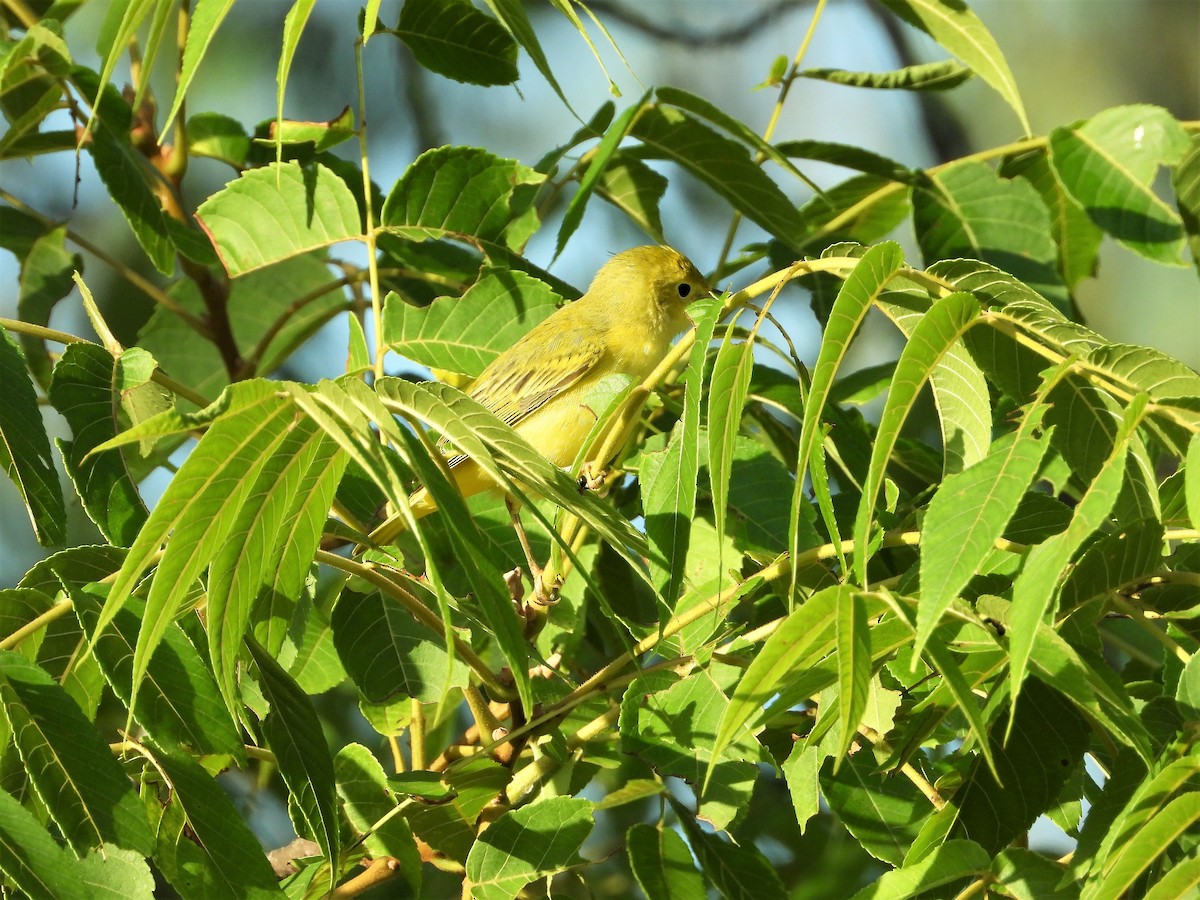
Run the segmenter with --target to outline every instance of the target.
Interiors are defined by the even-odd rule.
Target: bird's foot
[[[580,494],[588,491],[595,492],[602,497],[607,493],[608,483],[612,472],[608,467],[597,463],[589,462],[583,465],[577,483]]]

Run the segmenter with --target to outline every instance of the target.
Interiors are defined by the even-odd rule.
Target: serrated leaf
[[[901,865],[924,820],[934,811],[932,805],[911,782],[892,773],[879,773],[874,758],[863,758],[865,751],[861,751],[825,767],[821,774],[820,785],[830,809],[863,849],[873,856],[893,866]]]
[[[668,606],[673,606],[681,584],[690,538],[689,523],[695,511],[702,436],[701,431],[700,412],[708,347],[722,306],[717,300],[703,298],[688,306],[689,313],[696,325],[695,338],[684,377],[685,387],[682,416],[660,458],[658,454],[648,455],[639,482],[647,539],[659,552],[649,560],[651,577],[668,601]]]
[[[899,436],[899,432],[910,411],[920,389],[941,359],[971,325],[979,314],[979,305],[971,295],[959,291],[937,300],[913,330],[899,358],[873,447],[871,461],[858,510],[854,534],[855,544],[854,573],[860,584],[867,585],[866,572],[869,555],[869,539],[879,490],[882,485],[887,465]]]
[[[620,210],[645,233],[658,243],[665,243],[659,205],[666,192],[668,180],[635,157],[618,152],[605,168],[596,186],[596,192],[605,200]]]
[[[460,297],[441,297],[428,306],[417,307],[405,302],[393,292],[387,295],[383,317],[384,341],[392,351],[420,364],[476,377],[498,356],[559,307],[564,300],[546,284],[520,271],[505,269],[489,269]]]
[[[230,512],[241,508],[258,472],[291,425],[291,405],[275,395],[275,388],[259,383],[253,389],[258,401],[214,423],[174,476],[129,551],[96,624],[95,637],[102,633],[166,541],[168,547],[159,560],[147,600],[147,609],[134,660],[132,698],[136,701],[137,686],[153,653],[192,584],[219,549],[232,523]]]
[[[943,474],[949,476],[982,459],[988,451],[993,430],[991,401],[988,382],[963,342],[959,341],[950,347],[929,376],[942,436]],[[921,318],[927,302],[908,293],[888,292],[879,301],[880,309],[908,336]]]
[[[364,595],[344,592],[334,609],[331,621],[335,646],[350,676],[365,698],[374,703],[384,702],[399,694],[425,702],[436,702],[449,689],[467,686],[468,669],[460,660],[451,660],[439,634],[435,636],[413,619],[411,614],[394,601],[377,592]]]
[[[786,893],[779,875],[752,843],[742,846],[724,841],[718,835],[705,832],[689,811],[683,808],[672,798],[672,803],[684,832],[710,884],[727,900],[783,900]]]
[[[130,546],[149,515],[121,453],[109,453],[88,457],[91,450],[117,434],[119,427],[114,399],[116,368],[113,356],[97,345],[77,343],[67,346],[55,368],[48,399],[72,427],[73,440],[59,442],[68,475],[73,481],[85,509],[107,540],[118,546]]]
[[[917,64],[886,72],[866,72],[827,68],[802,70],[796,73],[798,77],[822,80],[841,85],[876,89],[927,90],[949,90],[965,82],[975,74],[971,69],[953,60],[947,60],[941,62]]]
[[[17,344],[5,330],[0,338],[0,382],[7,386],[5,402],[0,403],[0,463],[20,493],[40,544],[47,546],[61,545],[65,540],[65,507],[36,395]]]
[[[529,883],[557,872],[579,861],[578,851],[592,830],[592,802],[581,798],[555,797],[504,814],[483,832],[472,848],[466,859],[466,881],[473,897],[483,900],[510,900]],[[530,857],[520,851],[532,842],[538,847],[537,855]]]
[[[107,842],[148,855],[152,852],[153,839],[142,808],[125,775],[109,749],[75,703],[49,675],[19,654],[0,650],[0,703],[29,778],[71,847],[79,857]]]
[[[946,478],[930,503],[923,528],[921,561],[921,596],[917,617],[918,625],[914,650],[919,652],[954,599],[974,575],[1016,511],[1046,452],[1049,439],[1033,437],[1033,430],[1041,416],[1031,414],[1024,419],[1019,430],[1011,439],[997,442],[989,455],[973,466]]]
[[[731,473],[734,460],[734,447],[739,433],[753,369],[753,342],[749,340],[735,344],[732,340],[733,329],[729,328],[717,353],[709,383],[708,400],[708,466],[718,547],[724,539]],[[723,569],[723,562],[718,558],[718,567]]]
[[[1082,895],[1089,900],[1116,900],[1124,896],[1134,881],[1181,837],[1187,829],[1200,819],[1200,792],[1188,792],[1167,803],[1117,850],[1107,861],[1102,879]]]
[[[341,838],[334,766],[318,717],[310,699],[273,658],[252,638],[247,643],[259,671],[259,683],[272,710],[262,722],[263,732],[291,797],[297,804],[330,865],[330,890],[335,886],[340,862]]]
[[[198,652],[181,630],[173,627],[165,633],[163,642],[152,658],[134,709],[134,717],[151,737],[164,746],[186,746],[201,754],[227,754],[240,759],[244,752],[240,734],[226,709],[215,681]],[[134,597],[115,617],[110,628],[92,642],[92,651],[113,690],[124,703],[129,702],[131,664],[145,604]],[[103,602],[103,593],[94,587],[71,591],[75,611],[84,630],[92,634]]]
[[[626,835],[626,852],[633,873],[646,896],[668,900],[705,900],[707,895],[702,877],[695,868],[688,847],[678,833],[667,828],[658,828],[642,822],[631,826]]]
[[[528,16],[523,0],[486,0],[487,5],[531,58],[538,69],[566,106],[570,109],[570,105],[553,73]]]
[[[1080,501],[1066,530],[1034,548],[1028,556],[1014,586],[1009,638],[1011,692],[1014,704],[1019,693],[1036,636],[1038,623],[1051,613],[1057,600],[1059,582],[1066,565],[1082,544],[1102,525],[1117,499],[1125,473],[1128,445],[1145,409],[1147,398],[1142,393],[1127,410],[1108,461]]]
[[[1058,250],[1052,237],[1050,213],[1036,189],[1024,179],[1003,179],[992,168],[981,162],[959,162],[937,172],[913,192],[913,223],[927,266],[940,260],[968,257],[982,260],[1012,274],[1047,298],[1066,303],[1066,290],[1057,271]]]
[[[523,246],[538,225],[532,197],[545,176],[512,160],[500,158],[480,148],[449,146],[426,151],[411,164],[387,196],[381,215],[380,224],[412,237],[468,236],[516,250]]]
[[[715,733],[712,752],[714,760],[746,729],[753,729],[767,703],[775,694],[779,683],[795,670],[799,661],[806,660],[814,649],[822,643],[836,627],[836,618],[839,605],[851,602],[853,588],[847,585],[839,585],[817,592],[793,611],[767,639],[742,676],[733,692]]]
[[[371,828],[395,808],[398,800],[388,785],[386,776],[378,760],[363,745],[351,743],[341,748],[334,760],[338,794],[348,821],[359,832],[366,835],[364,846],[373,857],[389,856],[399,861],[404,876],[417,896],[421,895],[422,861],[410,828],[403,817],[394,814],[380,828]]]
[[[166,215],[151,188],[144,158],[133,149],[127,135],[116,136],[105,121],[100,121],[95,128],[88,146],[102,181],[123,215],[145,253],[157,270],[167,276],[173,272],[175,249]]]
[[[857,731],[869,696],[872,666],[870,641],[865,602],[860,594],[856,593],[838,605],[836,635],[837,647],[837,685],[838,689],[840,738],[835,757],[835,770],[844,760],[847,752],[857,736]]]
[[[420,64],[432,71],[460,82],[482,85],[509,84],[517,80],[517,42],[495,19],[478,10],[467,0],[434,0],[426,3],[404,4],[394,33],[407,44]]]
[[[295,161],[249,170],[204,201],[195,214],[209,236],[225,269],[233,278],[279,261],[361,236],[362,228],[357,201],[345,182],[330,169],[318,163],[306,169]]]
[[[283,897],[275,875],[258,842],[225,792],[196,761],[182,754],[156,749],[153,753],[155,763],[167,780],[170,791],[170,806],[182,811],[173,831],[160,830],[156,861],[180,844],[187,847],[192,866],[166,869],[173,885],[188,896],[236,896],[252,900]]]
[[[906,22],[923,31],[977,74],[1000,94],[1017,115],[1025,133],[1030,134],[1031,130],[1015,80],[1003,54],[985,25],[967,5],[953,0],[881,0],[885,5]]]
[[[989,856],[976,842],[958,839],[945,842],[917,860],[885,873],[872,884],[853,895],[853,900],[906,900],[925,894],[935,888],[971,877],[978,877],[987,873],[990,861]]]
[[[47,326],[54,306],[74,289],[73,272],[83,272],[83,258],[77,253],[68,252],[65,245],[67,227],[62,226],[47,231],[36,239],[23,255],[18,288],[17,317],[25,323]],[[22,334],[20,340],[29,368],[43,386],[48,385],[51,369],[51,362],[45,341]]]
[[[68,898],[73,896],[71,865],[74,861],[55,841],[35,817],[7,792],[0,790],[0,869],[11,884],[28,896],[35,898]]]
[[[898,245],[889,242],[869,248],[847,277],[835,300],[825,328],[804,407],[804,416],[798,445],[796,477],[791,506],[793,522],[800,522],[799,510],[804,499],[803,486],[809,462],[818,445],[817,441],[824,409],[839,369],[852,341],[868,311],[888,281],[899,269],[903,261],[903,255]],[[801,530],[796,526],[790,536],[790,547],[793,558],[800,553]],[[793,569],[793,590],[797,573]]]
[[[210,562],[208,581],[208,627],[209,651],[217,681],[231,711],[238,710],[237,661],[245,633],[251,624],[269,654],[279,653],[311,562],[319,546],[325,521],[347,460],[335,443],[310,420],[292,423],[258,470],[245,476],[255,482],[242,504],[228,513],[228,532]]]
[[[1189,136],[1167,111],[1147,104],[1110,108],[1083,122],[1054,130],[1049,136],[1050,160],[1065,189],[1087,213],[1095,224],[1130,249],[1151,260],[1166,264],[1180,264],[1184,238],[1183,224],[1177,212],[1155,194],[1153,184],[1160,164],[1173,165],[1189,150]]]

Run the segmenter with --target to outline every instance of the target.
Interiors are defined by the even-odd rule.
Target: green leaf
[[[1068,563],[1082,544],[1103,524],[1117,499],[1125,473],[1128,444],[1145,410],[1147,397],[1141,393],[1126,411],[1109,460],[1078,504],[1068,528],[1039,545],[1030,552],[1014,585],[1009,637],[1011,691],[1014,704],[1019,693],[1036,636],[1038,623],[1053,613],[1057,599],[1059,582]]]
[[[1011,732],[1005,743],[1005,723],[1002,717],[995,722],[988,737],[997,774],[991,773],[981,755],[974,758],[963,783],[935,818],[939,830],[946,827],[951,838],[966,837],[993,854],[1024,832],[1055,802],[1073,766],[1079,763],[1088,747],[1089,729],[1083,717],[1070,706],[1067,698],[1033,678],[1027,682],[1025,700],[1015,711]],[[919,839],[908,858],[919,859],[923,848]]]
[[[339,870],[341,846],[340,820],[333,762],[318,718],[311,700],[264,649],[252,639],[246,642],[258,668],[264,697],[270,703],[271,711],[262,722],[263,733],[292,799],[297,805],[330,865],[330,890],[335,886]]]
[[[727,331],[713,363],[708,395],[708,468],[718,545],[724,540],[731,473],[734,461],[735,445],[740,428],[754,364],[754,343],[748,340],[735,344],[732,340],[733,328]],[[718,569],[723,569],[723,562],[718,558]]]
[[[948,476],[930,502],[923,528],[920,565],[921,591],[914,651],[918,654],[953,601],[976,573],[1011,519],[1044,458],[1049,442],[1048,437],[1034,437],[1033,433],[1045,410],[1043,405],[1024,418],[1019,429],[1010,439],[998,441],[986,458],[961,472]]]
[[[806,831],[807,825],[820,811],[819,773],[826,754],[818,747],[811,747],[804,741],[796,741],[793,745],[791,753],[780,768],[786,780],[799,827],[802,836]]]
[[[1012,847],[999,854],[992,862],[991,869],[997,883],[1017,900],[1077,900],[1079,893],[1078,885],[1069,880],[1066,866],[1028,849]]]
[[[671,802],[676,811],[680,823],[709,883],[725,900],[783,900],[786,893],[779,875],[752,843],[742,846],[726,842],[716,835],[703,831],[693,815],[672,798]]]
[[[948,476],[982,459],[990,446],[993,428],[991,402],[987,379],[969,352],[964,342],[960,341],[950,347],[930,376],[930,380],[942,435],[943,473]],[[879,306],[906,336],[910,335],[929,306],[927,295],[889,290],[880,298]]]
[[[834,142],[813,140],[781,141],[775,148],[789,157],[815,160],[876,176],[880,179],[910,184],[918,181],[919,173],[891,159],[856,146]],[[873,181],[877,186],[879,181]]]
[[[992,168],[981,162],[958,162],[933,174],[913,192],[913,224],[927,266],[940,260],[968,257],[982,260],[1012,274],[1047,298],[1066,303],[1066,290],[1057,271],[1058,251],[1052,236],[1049,210],[1036,189],[1024,179],[1003,179]]]
[[[480,148],[447,146],[426,151],[412,163],[388,195],[381,214],[380,224],[411,238],[472,237],[517,251],[536,230],[538,223],[532,197],[546,176],[511,160],[500,158]]]
[[[245,476],[254,482],[242,505],[226,513],[228,532],[210,562],[207,599],[209,651],[217,681],[231,711],[239,709],[237,660],[246,631],[251,624],[269,654],[280,652],[314,555],[319,546],[326,519],[347,458],[311,419],[292,423],[255,474]]]
[[[491,803],[509,782],[512,773],[485,755],[476,755],[465,762],[451,767],[441,778],[450,791],[444,801],[420,806],[409,817],[413,832],[436,850],[459,862],[466,862],[469,853],[487,854],[487,850],[475,851],[477,820],[483,809]],[[396,792],[421,796],[430,793],[428,785],[422,784],[419,790],[411,790],[400,784],[401,778],[392,778]],[[403,777],[404,782],[413,779],[411,774]],[[433,793],[434,800],[442,799],[439,794]]]
[[[165,813],[155,860],[161,864],[166,856],[172,862],[178,852],[190,865],[164,865],[163,870],[174,887],[184,896],[235,896],[253,900],[282,897],[275,875],[261,847],[226,793],[198,763],[184,754],[155,749],[153,755],[155,764],[166,778],[170,793],[169,809],[182,813],[173,821],[174,829],[163,828],[170,821]]]
[[[972,70],[1000,94],[1017,115],[1025,134],[1032,133],[1015,80],[999,47],[983,23],[967,5],[956,0],[882,0],[883,4],[909,24],[923,31]]]
[[[398,694],[425,702],[437,702],[450,688],[467,686],[468,668],[459,660],[450,660],[441,635],[433,635],[395,601],[375,592],[363,595],[343,591],[332,615],[333,638],[339,655],[351,678],[367,700],[378,703],[391,699]]]
[[[244,167],[251,147],[250,139],[241,123],[229,116],[214,112],[202,112],[188,118],[186,128],[189,155],[217,159],[236,168]]]
[[[872,663],[870,638],[865,603],[861,595],[855,594],[839,605],[837,616],[837,663],[840,739],[836,752],[835,769],[843,762],[846,754],[857,736],[857,730],[865,710],[870,689]]]
[[[403,5],[394,33],[407,44],[420,64],[432,71],[460,82],[482,85],[512,84],[518,77],[517,60],[518,48],[515,40],[496,20],[478,10],[467,0],[434,0],[430,2]]]
[[[417,896],[421,895],[422,861],[410,828],[402,816],[393,815],[377,829],[372,827],[394,810],[398,801],[388,784],[383,768],[373,754],[361,744],[351,743],[341,748],[334,759],[338,795],[350,824],[360,833],[366,835],[363,845],[372,857],[391,857],[399,861],[403,875]]]
[[[713,759],[717,758],[746,728],[752,729],[761,720],[763,708],[777,692],[778,685],[796,671],[819,649],[818,659],[827,652],[821,644],[835,627],[839,608],[853,601],[854,589],[847,585],[837,585],[814,594],[787,616],[768,638],[743,674],[732,694],[716,731],[713,743]]]
[[[682,416],[671,435],[665,452],[645,454],[639,481],[646,538],[658,552],[650,561],[650,576],[672,607],[681,586],[690,540],[690,522],[695,512],[702,437],[700,413],[708,346],[723,306],[718,301],[703,298],[688,306],[689,313],[696,325],[695,338],[684,375],[685,387]]]
[[[73,883],[71,868],[75,861],[55,841],[36,818],[6,791],[0,791],[0,868],[8,882],[26,895],[35,898],[70,898],[78,895]]]
[[[623,750],[649,762],[660,774],[678,776],[697,786],[700,804],[696,814],[717,828],[725,828],[745,811],[757,773],[753,760],[759,753],[753,736],[742,734],[734,745],[716,751],[714,735],[728,704],[723,688],[729,673],[711,666],[641,699],[653,686],[641,681],[634,682],[626,692],[622,705],[620,725]]]
[[[1193,856],[1180,862],[1175,863],[1152,888],[1143,895],[1145,900],[1171,900],[1193,893],[1200,882],[1200,857]]]
[[[226,754],[240,760],[244,755],[242,738],[223,702],[215,681],[198,652],[181,629],[171,626],[153,656],[133,711],[138,724],[161,746],[186,746],[201,754]],[[110,628],[91,642],[91,648],[109,684],[124,704],[129,702],[132,662],[145,603],[132,597],[114,619]],[[75,611],[85,632],[93,634],[105,594],[95,586],[70,591]]]
[[[878,89],[927,90],[949,90],[965,82],[975,74],[971,69],[953,60],[939,62],[911,65],[892,71],[876,73],[827,68],[802,70],[796,73],[798,77],[810,78],[848,86]]]
[[[76,343],[67,346],[55,368],[49,391],[49,400],[66,419],[73,433],[73,441],[58,441],[66,469],[87,512],[107,540],[116,546],[131,546],[148,514],[121,452],[87,456],[92,449],[117,434],[121,427],[113,395],[122,388],[115,383],[118,367],[109,352],[94,344]]]
[[[824,767],[820,777],[822,793],[836,817],[866,852],[895,867],[901,866],[924,821],[934,811],[927,798],[909,781],[894,773],[880,773],[873,758],[862,759],[863,753],[859,752]]]
[[[643,822],[630,827],[626,834],[626,850],[629,863],[635,877],[646,896],[664,900],[706,900],[707,895],[702,877],[695,868],[688,847],[678,833],[668,828],[655,827]]]
[[[109,845],[79,860],[74,867],[75,889],[79,891],[78,896],[103,900],[127,900],[131,897],[152,896],[156,886],[155,877],[147,862],[140,853],[115,847]],[[59,895],[64,900],[70,895]]]
[[[22,762],[32,784],[69,844],[79,856],[108,842],[149,856],[154,841],[139,801],[121,767],[79,707],[51,677],[22,656],[10,651],[0,651],[0,701]]]
[[[318,163],[304,169],[296,161],[249,170],[204,201],[197,210],[196,216],[212,240],[220,259],[230,277],[236,277],[274,263],[340,242],[361,237],[362,227],[357,201],[345,182],[330,169]]]
[[[1103,724],[1111,735],[1134,749],[1147,761],[1153,757],[1150,737],[1125,688],[1113,674],[1107,663],[1101,658],[1090,659],[1088,655],[1072,646],[1047,624],[1039,623],[1036,640],[1030,658],[1030,670],[1040,679],[1067,697],[1087,716]]]
[[[5,402],[0,403],[0,463],[22,496],[39,543],[45,546],[61,545],[65,540],[65,506],[34,389],[29,379],[22,356],[13,338],[5,331],[0,338],[0,382],[7,386]]]
[[[817,446],[823,412],[842,362],[857,331],[868,311],[888,281],[898,271],[904,260],[898,244],[887,242],[868,249],[847,277],[831,309],[822,339],[804,408],[804,415],[798,446],[795,484],[792,497],[792,520],[798,523],[801,519],[799,512],[804,501],[803,487],[808,464]],[[790,535],[790,547],[793,558],[799,554],[802,532],[797,526]],[[797,572],[793,569],[793,592]]]
[[[642,141],[646,151],[676,163],[725,199],[748,219],[793,248],[801,247],[805,224],[793,203],[752,159],[745,146],[722,136],[682,111],[668,106],[645,107],[635,122],[630,134]]]
[[[1172,181],[1181,218],[1188,235],[1188,240],[1194,264],[1200,265],[1200,136],[1192,135],[1190,148],[1174,169]]]
[[[1180,161],[1189,148],[1189,136],[1167,111],[1147,104],[1110,108],[1083,122],[1054,130],[1049,137],[1051,163],[1064,187],[1098,227],[1130,249],[1151,260],[1166,264],[1179,264],[1184,241],[1184,226],[1177,212],[1155,194],[1153,184],[1160,164],[1172,165]]]
[[[481,900],[510,900],[529,883],[580,862],[578,851],[592,830],[592,802],[581,798],[555,797],[505,813],[481,834],[468,855],[466,862],[466,880],[472,896]],[[532,845],[538,849],[533,855],[524,850]]]
[[[387,295],[383,316],[383,336],[388,348],[419,364],[476,377],[498,356],[562,305],[563,299],[544,283],[520,271],[505,269],[489,269],[460,297],[440,297],[428,306],[418,307],[405,302],[394,292]]]
[[[635,157],[619,151],[603,171],[596,186],[596,192],[605,200],[623,212],[638,227],[657,243],[665,243],[659,205],[666,192],[668,180]]]
[[[854,573],[860,584],[867,585],[866,571],[869,554],[869,540],[878,493],[901,428],[920,390],[934,368],[973,323],[979,313],[979,305],[970,294],[959,292],[942,297],[934,304],[913,330],[898,360],[872,451],[871,461],[858,510],[854,534],[855,544]]]
[[[1001,167],[1001,173],[1007,177],[1018,175],[1031,183],[1041,196],[1051,214],[1052,232],[1058,255],[1059,271],[1067,288],[1073,291],[1082,280],[1097,274],[1098,256],[1103,233],[1066,191],[1050,163],[1048,149],[1005,160]]]
[[[276,148],[276,163],[281,162],[284,137],[284,127],[283,112],[285,91],[296,50],[310,15],[315,5],[315,0],[295,0],[284,19],[282,41],[276,76],[276,115],[274,120],[272,137]]]
[[[188,32],[184,47],[175,96],[170,110],[163,123],[160,135],[166,135],[183,104],[192,81],[201,62],[213,40],[217,29],[233,5],[234,0],[197,0],[190,17]]]
[[[906,900],[926,893],[932,889],[964,879],[983,875],[987,872],[990,861],[989,856],[976,842],[960,839],[945,842],[920,859],[886,873],[870,885],[854,895],[852,900]]]
[[[91,152],[96,168],[108,192],[122,213],[146,255],[158,271],[169,276],[174,270],[175,246],[171,238],[172,230],[168,223],[168,219],[152,189],[146,161],[130,144],[128,135],[115,134],[108,123],[99,121],[87,146]]]
[[[66,226],[62,226],[47,231],[36,239],[23,255],[18,289],[17,316],[23,322],[47,326],[54,306],[74,289],[73,272],[83,272],[83,259],[78,253],[69,253],[66,249]],[[29,368],[43,386],[49,383],[51,362],[45,341],[22,334],[20,340]]]
[[[1102,879],[1083,895],[1088,900],[1116,900],[1124,896],[1136,879],[1176,842],[1200,817],[1200,792],[1188,792],[1167,803],[1118,849],[1106,863]]]
[[[150,659],[192,585],[223,544],[235,514],[242,507],[258,473],[291,426],[292,406],[276,395],[274,386],[258,382],[252,389],[259,401],[215,422],[172,479],[128,553],[97,622],[95,637],[99,636],[130,595],[165,541],[168,547],[159,560],[147,600],[147,609],[134,660],[132,695],[135,704],[137,689]]]
[[[1188,515],[1194,528],[1200,529],[1200,432],[1191,439],[1188,449],[1185,466],[1185,492]]]

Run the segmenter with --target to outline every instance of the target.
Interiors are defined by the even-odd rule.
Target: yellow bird
[[[684,307],[713,290],[688,258],[666,246],[641,246],[617,254],[600,269],[583,297],[557,310],[489,364],[467,391],[471,397],[512,427],[557,467],[572,465],[597,418],[585,401],[588,391],[601,379],[618,373],[640,383],[664,359],[674,337],[690,326]],[[453,459],[451,472],[463,497],[497,487],[468,457]],[[379,545],[391,541],[405,526],[395,514],[372,532],[371,540]],[[411,512],[419,518],[436,510],[436,504],[423,488],[410,497]]]

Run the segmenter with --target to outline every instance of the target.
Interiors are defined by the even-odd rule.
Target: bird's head
[[[589,296],[599,297],[614,315],[629,316],[632,322],[644,317],[651,328],[670,328],[673,334],[684,330],[690,325],[684,309],[694,300],[712,293],[712,289],[691,261],[674,249],[665,246],[649,245],[630,249],[617,254],[600,269],[587,292]]]

